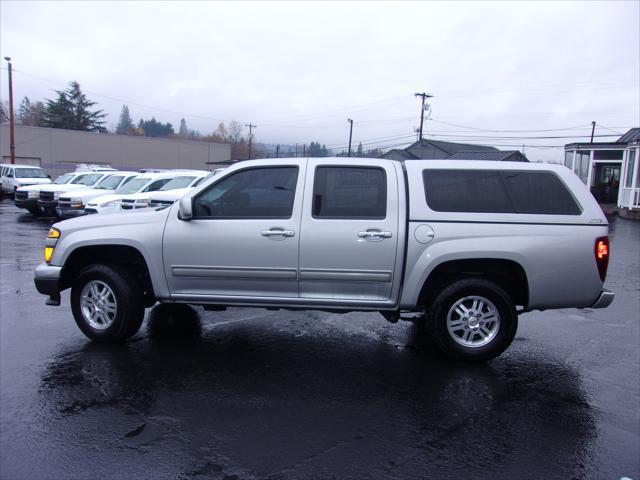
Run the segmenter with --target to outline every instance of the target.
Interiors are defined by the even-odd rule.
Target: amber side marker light
[[[595,257],[597,265],[598,271],[600,277],[602,282],[604,282],[607,274],[609,260],[610,254],[610,243],[608,237],[600,237],[596,239],[595,248]]]
[[[52,227],[48,232],[45,246],[44,257],[46,263],[50,263],[51,259],[52,259],[56,243],[60,237],[61,233],[58,229]]]

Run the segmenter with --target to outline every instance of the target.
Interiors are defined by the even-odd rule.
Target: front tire
[[[485,361],[496,357],[506,350],[513,340],[517,330],[518,318],[514,303],[507,292],[500,286],[488,280],[477,278],[468,278],[453,282],[439,292],[425,314],[426,333],[434,347],[443,355],[451,359],[470,361]]]
[[[91,340],[104,343],[119,343],[133,335],[138,331],[144,318],[143,293],[133,275],[129,274],[126,270],[116,269],[106,265],[95,264],[89,266],[79,274],[73,284],[71,294],[71,306],[75,321],[82,332]]]

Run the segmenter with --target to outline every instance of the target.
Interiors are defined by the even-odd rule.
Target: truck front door
[[[178,299],[193,299],[212,297],[235,297],[240,301],[246,301],[246,297],[256,297],[255,302],[266,302],[265,297],[298,297],[297,275],[300,214],[302,207],[302,193],[305,174],[305,160],[283,159],[279,164],[268,166],[248,166],[234,170],[193,197],[193,218],[186,222],[170,217],[166,226],[163,249],[166,276],[172,296]]]

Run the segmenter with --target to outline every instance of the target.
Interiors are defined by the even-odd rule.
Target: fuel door
[[[435,233],[433,229],[430,225],[424,224],[419,224],[414,230],[414,237],[416,241],[422,244],[428,244],[435,238]]]

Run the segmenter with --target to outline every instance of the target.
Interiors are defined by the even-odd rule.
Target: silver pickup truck
[[[234,306],[341,311],[376,311],[392,322],[410,316],[425,324],[426,336],[439,352],[454,359],[485,360],[501,354],[514,339],[520,312],[571,307],[603,308],[610,304],[615,294],[603,289],[610,252],[607,219],[583,183],[565,166],[502,162],[419,160],[402,162],[378,159],[330,158],[291,158],[240,162],[204,182],[171,206],[131,213],[78,218],[54,224],[46,238],[45,261],[34,271],[37,290],[50,297],[46,303],[60,305],[60,291],[71,287],[71,307],[78,326],[92,341],[120,342],[138,332],[146,309],[157,302],[190,303],[214,310]]]

